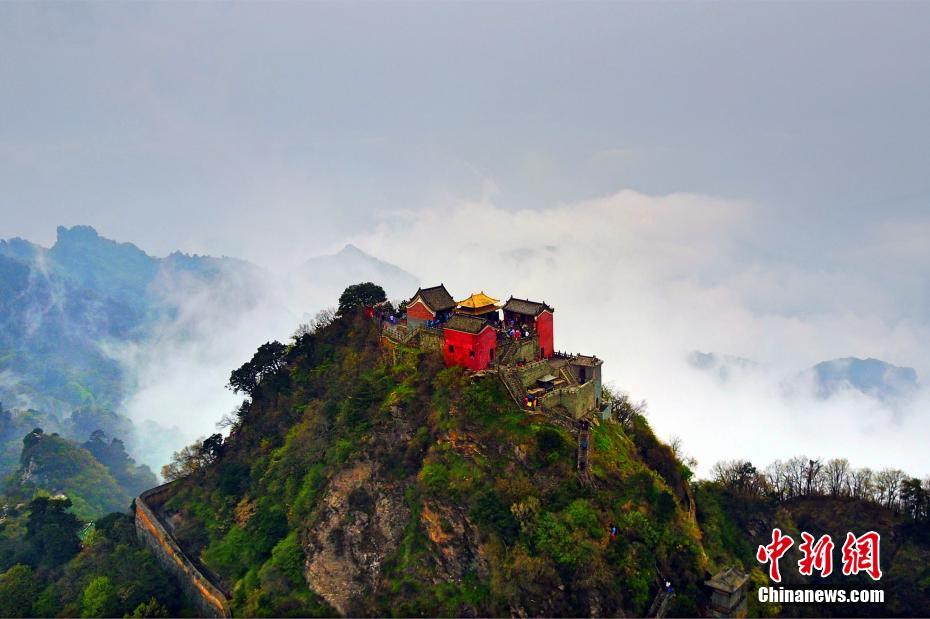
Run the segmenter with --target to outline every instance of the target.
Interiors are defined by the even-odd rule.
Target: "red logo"
[[[861,571],[866,573],[874,580],[879,580],[882,576],[880,568],[879,548],[880,544],[880,534],[874,531],[870,531],[857,538],[853,533],[848,532],[845,543],[842,548],[842,558],[843,564],[842,571],[844,575],[855,575]]]
[[[770,563],[769,570],[770,579],[774,582],[781,582],[781,576],[778,561],[795,542],[790,536],[783,535],[779,527],[772,530],[772,542],[765,546],[759,545],[756,557],[760,563]]]
[[[845,542],[842,547],[842,573],[847,576],[854,575],[864,572],[877,582],[883,576],[880,567],[880,534],[874,531],[870,531],[857,538],[851,531],[847,533]],[[798,547],[802,554],[801,559],[797,562],[800,575],[811,576],[815,570],[819,572],[821,577],[827,577],[833,573],[833,557],[834,543],[829,535],[823,535],[818,539],[808,532],[801,532],[802,541]],[[769,578],[774,582],[782,582],[779,561],[794,544],[794,540],[776,527],[772,532],[771,544],[758,546],[756,557],[761,564],[769,563]]]
[[[801,532],[802,541],[799,547],[804,556],[798,562],[800,575],[812,576],[814,568],[820,572],[821,577],[828,577],[833,571],[832,551],[834,547],[834,543],[829,535],[824,535],[814,543],[814,536],[806,532]]]

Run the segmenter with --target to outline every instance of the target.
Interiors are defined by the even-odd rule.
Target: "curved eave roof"
[[[492,306],[496,307],[499,302],[500,301],[487,295],[483,292],[472,294],[467,298],[457,302],[459,307],[471,309],[481,309]]]

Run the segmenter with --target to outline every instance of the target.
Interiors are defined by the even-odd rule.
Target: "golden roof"
[[[474,294],[463,300],[457,302],[460,307],[472,309],[477,309],[495,305],[500,301],[487,295],[482,291],[482,292]]]

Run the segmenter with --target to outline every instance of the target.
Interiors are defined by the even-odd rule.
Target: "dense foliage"
[[[116,480],[108,469],[87,450],[55,434],[46,434],[37,428],[23,439],[20,469],[11,476],[5,488],[5,494],[11,500],[27,500],[42,494],[61,494],[67,496],[74,504],[73,510],[80,518],[89,519],[114,511],[124,510],[132,502],[132,497]]]
[[[73,504],[73,512],[82,519],[89,520],[114,511],[124,511],[137,493],[156,484],[156,478],[147,467],[137,465],[126,453],[121,440],[108,438],[102,431],[95,432],[83,446],[56,434],[47,434],[40,428],[36,428],[23,438],[19,469],[7,478],[3,492],[9,502],[22,502],[41,495],[65,495]]]
[[[358,309],[364,307],[372,307],[387,300],[384,289],[380,286],[371,282],[365,282],[352,285],[345,289],[339,298],[337,314],[341,316],[350,316]]]
[[[233,594],[234,612],[247,615],[327,615],[335,612],[399,615],[509,614],[513,612],[556,615],[645,613],[664,578],[672,578],[683,593],[676,602],[679,613],[694,613],[707,567],[696,527],[689,517],[688,471],[652,433],[641,414],[632,414],[626,424],[604,423],[593,428],[592,484],[583,484],[575,472],[575,435],[570,421],[527,415],[517,408],[496,378],[473,380],[459,368],[443,368],[439,358],[417,350],[401,350],[395,364],[385,362],[378,345],[376,324],[354,313],[297,336],[280,367],[250,382],[252,400],[244,403],[218,458],[209,466],[195,467],[167,506],[186,551]],[[399,533],[387,533],[378,555],[380,577],[346,607],[334,608],[314,590],[306,559],[330,551],[337,557],[333,570],[347,567],[346,581],[368,578],[367,567],[348,558],[371,537],[382,538],[371,521],[376,518]],[[367,483],[343,489],[345,479],[366,474]],[[621,532],[614,538],[607,532],[613,523]]]
[[[185,605],[176,584],[163,572],[151,553],[137,544],[131,515],[115,513],[97,520],[95,528],[88,530],[69,510],[70,500],[40,497],[33,500],[23,514],[8,516],[0,527],[0,559],[0,617],[112,617],[116,616],[155,617],[178,616],[192,612]]]

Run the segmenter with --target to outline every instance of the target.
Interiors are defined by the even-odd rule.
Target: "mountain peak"
[[[368,253],[362,250],[353,244],[352,243],[348,243],[336,254],[345,256],[350,255],[356,255],[360,256],[371,257]]]
[[[59,225],[56,230],[56,234],[57,242],[72,240],[98,240],[100,237],[96,229],[88,225],[77,225],[70,228]]]
[[[57,239],[55,244],[50,250],[55,254],[60,254],[65,251],[71,257],[76,252],[83,254],[89,251],[95,254],[108,254],[110,259],[142,261],[149,262],[154,261],[145,252],[132,243],[116,241],[99,235],[96,229],[88,225],[77,225],[70,228],[63,226],[56,227]]]
[[[917,388],[918,380],[917,373],[913,368],[897,366],[875,358],[845,357],[822,362],[810,368],[815,378],[819,397],[828,397],[845,387],[851,388],[883,400],[893,399],[910,393]]]
[[[317,256],[309,259],[300,267],[298,272],[315,286],[332,294],[337,294],[351,284],[366,281],[379,282],[390,296],[403,296],[411,293],[418,285],[417,278],[399,267],[369,254],[352,243],[347,243],[336,253]]]

